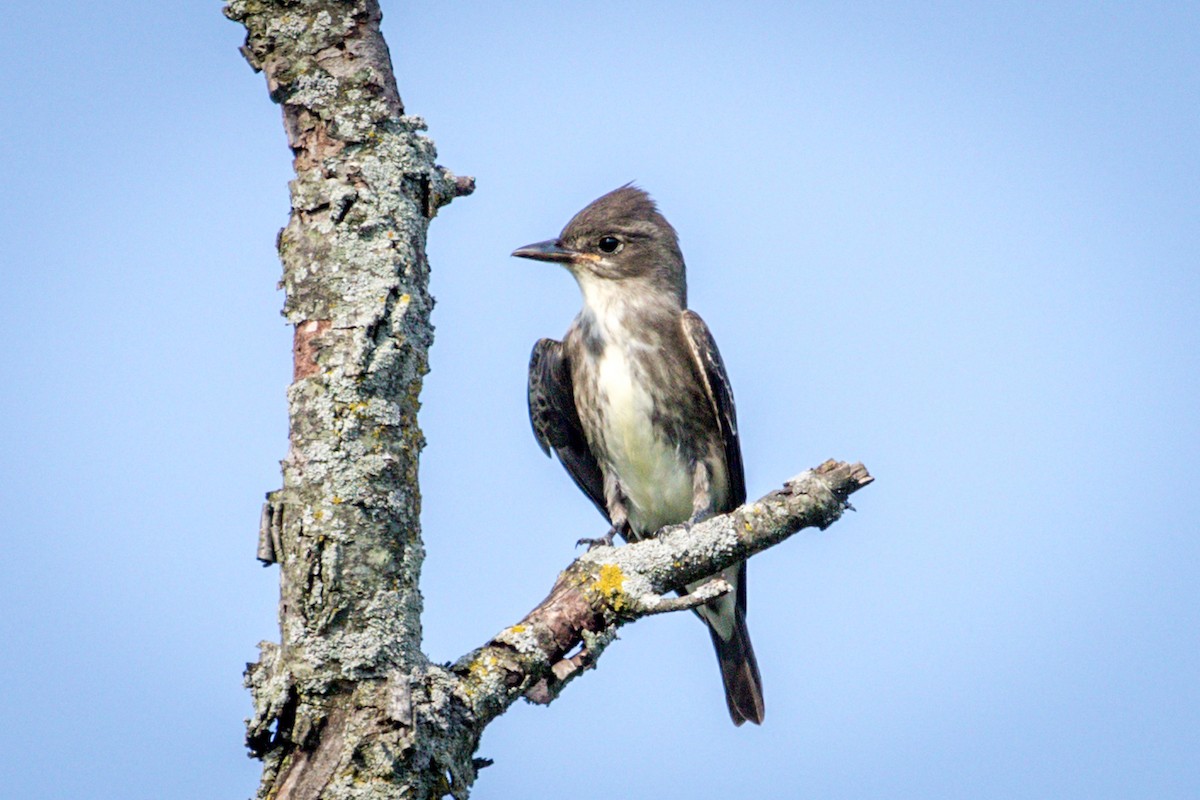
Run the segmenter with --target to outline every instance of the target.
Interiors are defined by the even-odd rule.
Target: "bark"
[[[261,643],[261,658],[246,670],[255,710],[247,725],[247,746],[264,764],[261,798],[466,798],[482,763],[473,758],[483,727],[521,696],[547,703],[597,658],[618,627],[644,615],[686,608],[729,589],[717,579],[688,598],[665,597],[673,588],[709,575],[810,525],[826,526],[841,514],[847,495],[871,481],[863,467],[828,462],[761,500],[689,529],[669,529],[654,541],[589,552],[560,575],[549,597],[524,619],[448,668],[430,663],[420,649],[422,539],[417,469],[423,439],[416,417],[432,334],[425,241],[429,220],[453,197],[471,193],[474,183],[440,168],[421,119],[405,115],[381,34],[377,0],[229,0],[224,13],[246,27],[245,58],[266,76],[270,97],[282,106],[284,127],[294,158],[290,220],[279,236],[286,318],[294,325],[294,381],[289,389],[289,450],[283,462],[283,488],[270,493],[262,514],[258,557],[280,565],[280,643]]]
[[[403,772],[413,797],[439,796],[447,783],[470,783],[473,742],[422,730],[449,712],[449,685],[421,654],[419,572],[423,556],[419,522],[418,455],[424,442],[415,418],[432,335],[425,242],[428,223],[439,207],[468,188],[436,164],[433,144],[421,135],[423,121],[405,115],[379,28],[380,11],[374,0],[307,0],[303,2],[233,0],[225,13],[248,29],[243,53],[253,67],[265,73],[271,98],[280,104],[297,177],[290,185],[292,212],[278,240],[286,292],[285,317],[295,326],[294,381],[289,390],[289,450],[283,462],[283,489],[269,495],[259,556],[281,564],[281,644],[261,644],[262,658],[246,674],[256,702],[246,741],[264,763],[261,797],[371,797]],[[409,675],[417,688],[406,706],[395,695]]]

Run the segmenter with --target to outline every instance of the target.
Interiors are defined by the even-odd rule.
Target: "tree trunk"
[[[405,115],[379,28],[380,12],[375,0],[232,1],[225,13],[248,29],[244,56],[266,75],[270,97],[280,105],[297,176],[291,184],[292,213],[278,240],[286,292],[285,315],[295,327],[294,382],[289,390],[289,451],[283,462],[283,489],[270,495],[260,556],[281,564],[280,645],[263,643],[261,660],[247,671],[256,704],[247,743],[266,763],[260,797],[393,797],[405,785],[411,797],[437,797],[472,780],[473,740],[439,743],[416,734],[429,715],[451,713],[449,693],[421,652],[419,572],[423,558],[419,519],[418,457],[424,441],[417,423],[418,399],[432,337],[425,242],[429,219],[461,189],[453,176],[436,166],[433,143],[419,134],[425,123]]]
[[[521,697],[549,703],[573,677],[592,664],[620,625],[649,614],[691,607],[730,588],[716,579],[685,599],[665,596],[672,588],[716,572],[810,525],[826,526],[840,516],[850,493],[872,481],[862,466],[829,462],[792,480],[784,490],[689,529],[668,530],[655,540],[588,553],[560,575],[549,597],[528,616],[449,668],[431,664],[421,651],[420,526],[418,399],[432,337],[425,242],[428,223],[442,205],[473,190],[473,182],[439,168],[422,119],[405,116],[380,30],[378,0],[229,0],[224,13],[247,28],[244,57],[266,76],[271,98],[280,105],[296,172],[290,220],[279,236],[286,316],[294,326],[294,381],[289,389],[289,451],[283,462],[283,488],[268,495],[260,530],[259,558],[280,564],[280,644],[261,643],[261,659],[246,670],[255,705],[247,730],[248,748],[264,762],[260,798],[466,798],[481,763],[473,758],[483,727]]]

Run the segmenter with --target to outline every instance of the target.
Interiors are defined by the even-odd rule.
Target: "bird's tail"
[[[739,605],[734,608],[735,620],[731,636],[725,640],[710,623],[709,628],[720,666],[729,713],[735,725],[739,726],[748,721],[761,725],[764,718],[764,705],[761,679],[745,620],[743,608]]]
[[[723,571],[720,575],[732,586],[732,591],[696,608],[695,612],[707,625],[718,657],[728,707],[733,723],[739,726],[748,720],[760,725],[764,718],[764,705],[761,679],[746,623],[747,593],[746,563],[743,561]],[[688,591],[694,591],[703,581],[687,585]]]

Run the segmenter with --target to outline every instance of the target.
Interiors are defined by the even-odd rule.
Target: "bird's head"
[[[618,282],[630,284],[629,288],[669,293],[677,297],[681,307],[686,307],[686,285],[685,268],[676,232],[658,210],[654,201],[645,191],[631,185],[626,185],[597,199],[575,215],[564,228],[558,238],[535,243],[514,250],[513,256],[560,263],[573,273],[586,295],[599,282]]]

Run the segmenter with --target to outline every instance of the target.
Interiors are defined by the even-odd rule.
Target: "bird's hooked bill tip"
[[[535,243],[518,248],[511,253],[512,256],[552,262],[570,262],[574,260],[577,254],[572,250],[562,247],[558,239],[553,239]]]

